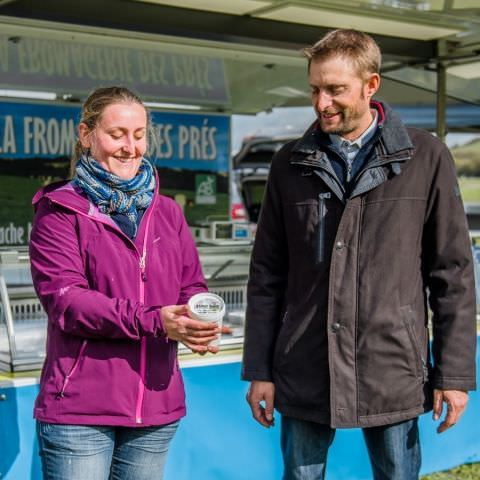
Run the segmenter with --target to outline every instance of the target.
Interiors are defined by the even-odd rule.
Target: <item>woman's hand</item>
[[[174,305],[161,308],[161,318],[168,338],[182,343],[195,353],[204,354],[208,352],[217,353],[219,349],[218,346],[209,346],[208,343],[218,338],[218,333],[229,333],[232,331],[226,327],[220,329],[216,323],[206,322],[195,320],[188,316],[188,307],[185,305]]]

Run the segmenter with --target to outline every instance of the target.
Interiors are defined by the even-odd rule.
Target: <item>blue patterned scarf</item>
[[[152,200],[155,186],[155,179],[153,167],[149,161],[143,158],[137,175],[129,180],[125,180],[107,171],[91,156],[83,155],[78,162],[76,168],[76,174],[72,182],[81,188],[102,213],[109,214],[121,213],[126,215],[133,225],[136,234],[137,226],[138,210],[145,209],[149,206]]]

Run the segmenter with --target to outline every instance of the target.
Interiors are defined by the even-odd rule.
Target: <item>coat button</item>
[[[337,241],[335,245],[335,247],[337,250],[341,250],[342,249],[344,245],[342,241]]]
[[[337,322],[336,322],[331,325],[331,328],[334,333],[335,332],[339,331],[340,327],[341,329],[341,324]]]

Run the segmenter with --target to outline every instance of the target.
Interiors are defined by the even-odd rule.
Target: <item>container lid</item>
[[[207,292],[203,292],[192,296],[188,302],[188,305],[193,315],[201,320],[214,321],[225,314],[225,304],[222,298],[214,293]]]

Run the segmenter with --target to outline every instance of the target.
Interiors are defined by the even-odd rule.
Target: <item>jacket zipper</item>
[[[346,183],[349,184],[351,180],[352,174],[352,162],[347,160],[347,170]]]
[[[65,390],[70,380],[70,379],[75,372],[85,349],[87,344],[87,340],[85,339],[82,343],[77,356],[73,365],[69,372],[65,377],[62,386],[61,390],[56,395],[57,399],[60,399],[64,397]]]
[[[143,336],[140,341],[141,342],[140,351],[140,376],[138,386],[138,391],[135,412],[135,421],[138,425],[142,423],[142,416],[141,412],[145,390],[145,385],[144,381],[146,362],[146,340]],[[140,303],[144,303],[145,292],[146,272],[146,243],[145,241],[142,255],[139,260],[140,274],[139,284],[140,294]]]
[[[146,358],[146,337],[141,337],[140,358],[140,374],[137,399],[135,411],[135,421],[138,425],[142,423],[142,410],[145,388]],[[151,215],[147,218],[142,253],[139,260],[139,270],[140,274],[139,283],[139,292],[140,302],[144,305],[145,299],[145,283],[147,280],[146,268],[147,246],[149,227]],[[153,209],[154,205],[152,205],[152,213]]]
[[[326,231],[325,222],[327,211],[327,209],[325,200],[331,198],[331,195],[332,194],[329,192],[319,194],[318,215],[319,219],[318,222],[318,238],[317,249],[318,247],[317,256],[317,262],[321,264],[324,260],[325,252],[325,229]]]

